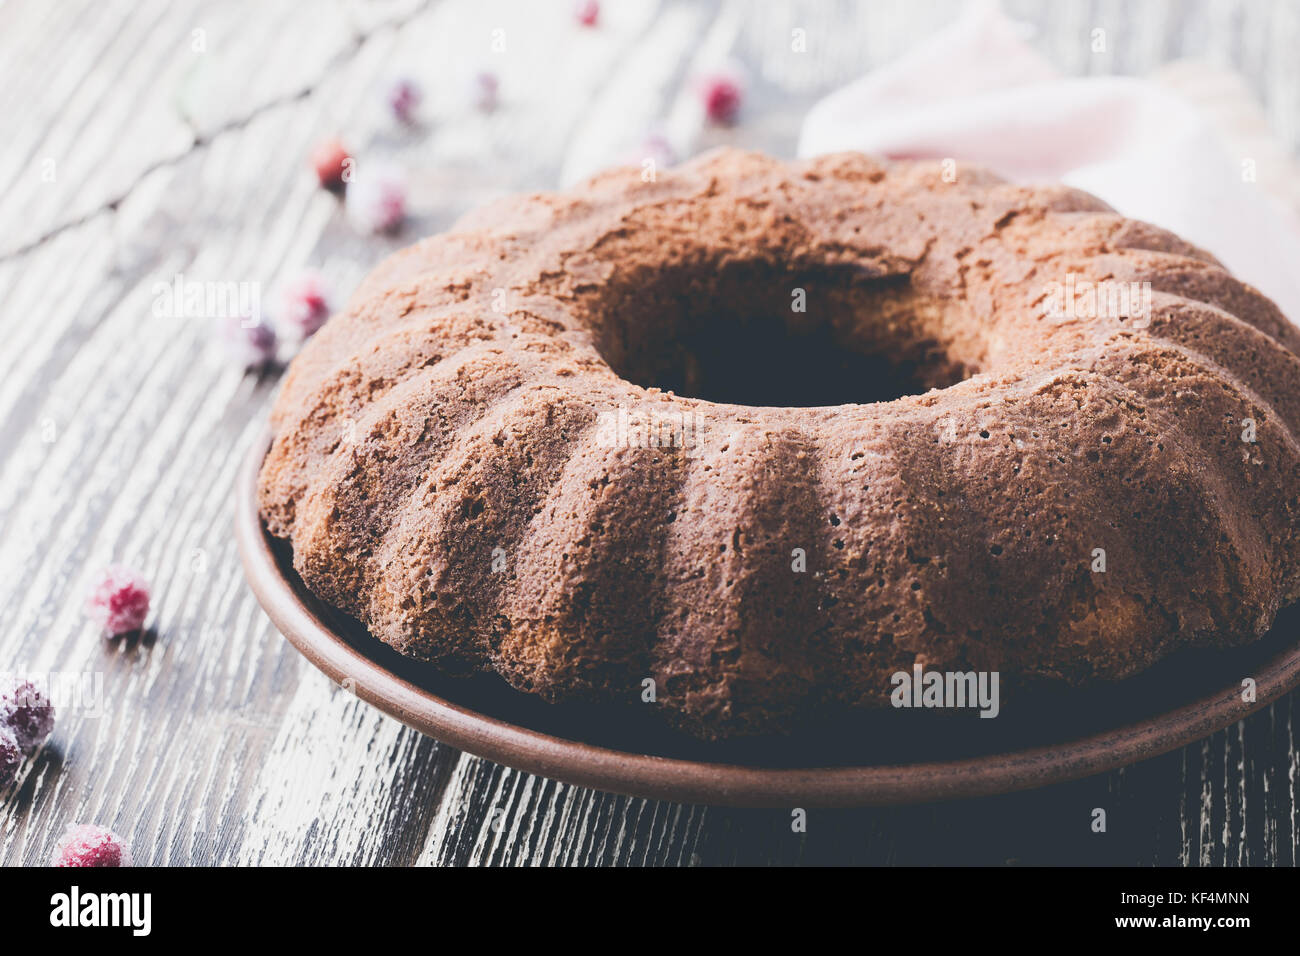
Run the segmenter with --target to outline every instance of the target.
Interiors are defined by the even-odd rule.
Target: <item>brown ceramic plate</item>
[[[428,665],[407,660],[366,633],[359,624],[316,600],[297,579],[287,547],[265,533],[255,505],[255,478],[269,442],[264,438],[252,450],[239,479],[236,528],[241,557],[255,594],[277,627],[316,667],[375,706],[421,732],[476,755],[546,777],[623,794],[702,804],[791,807],[880,805],[979,796],[1035,787],[1095,774],[1173,750],[1230,725],[1300,684],[1300,609],[1283,614],[1271,634],[1247,649],[1184,655],[1128,682],[1083,692],[1055,688],[1022,692],[993,720],[933,711],[885,710],[799,737],[708,745],[664,730],[646,705],[622,711],[545,704],[490,677],[450,678]],[[1241,701],[1241,680],[1256,680],[1256,701]]]

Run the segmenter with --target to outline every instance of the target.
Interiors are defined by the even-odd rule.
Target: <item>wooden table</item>
[[[658,122],[677,129],[691,111],[689,78],[702,64],[730,55],[748,67],[754,87],[740,126],[699,137],[696,147],[727,141],[791,155],[803,111],[823,93],[886,60],[954,17],[955,2],[759,3],[605,0],[605,25],[588,31],[574,25],[569,2],[140,2],[9,0],[0,14],[0,454],[0,667],[101,689],[63,707],[55,735],[0,798],[0,863],[40,863],[68,821],[97,821],[126,835],[140,864],[503,864],[956,863],[1295,864],[1300,822],[1296,694],[1207,741],[1120,772],[1043,791],[952,805],[811,814],[806,835],[791,832],[789,811],[736,811],[628,799],[564,785],[484,762],[417,735],[324,680],[274,630],[245,585],[230,532],[236,467],[264,423],[276,379],[242,374],[215,344],[212,321],[155,316],[155,284],[175,280],[255,282],[264,291],[305,264],[325,271],[340,299],[379,258],[492,195],[554,186],[616,156]],[[1287,1],[1009,3],[1010,9],[1041,28],[1035,44],[1067,73],[1140,72],[1193,54],[1240,71],[1288,151],[1300,144],[1300,11]],[[388,158],[411,171],[413,217],[399,238],[360,237],[305,167],[310,146],[337,130],[363,162]],[[153,582],[152,630],[142,638],[108,643],[87,623],[81,607],[89,575],[114,559],[138,566]],[[427,92],[420,128],[397,128],[379,98],[395,73],[416,77]],[[463,79],[479,67],[502,77],[502,108],[486,117],[469,108]],[[1108,833],[1090,832],[1092,808],[1108,809]],[[791,54],[792,28],[807,30],[809,53]],[[1107,53],[1090,51],[1092,28],[1107,29]],[[504,30],[505,52],[491,51],[495,29]]]

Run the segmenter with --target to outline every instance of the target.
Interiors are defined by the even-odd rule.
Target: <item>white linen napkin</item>
[[[975,3],[958,20],[899,59],[821,100],[805,118],[799,146],[800,157],[852,149],[892,158],[952,158],[986,166],[1017,182],[1061,181],[1097,195],[1124,215],[1157,224],[1208,250],[1240,278],[1269,295],[1294,322],[1300,320],[1300,219],[1259,185],[1255,157],[1233,155],[1200,108],[1153,81],[1126,77],[1064,78],[1026,42],[1028,28],[1007,18],[995,4]]]

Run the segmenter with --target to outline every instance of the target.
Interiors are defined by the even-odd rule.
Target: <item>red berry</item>
[[[18,768],[22,759],[22,751],[13,732],[6,727],[0,727],[0,789],[7,787],[16,777]]]
[[[470,86],[470,98],[477,109],[484,112],[491,112],[497,108],[499,101],[499,81],[495,74],[487,71],[478,72],[472,79]]]
[[[0,729],[11,732],[21,750],[30,752],[36,749],[46,740],[53,729],[55,716],[53,705],[45,694],[31,681],[8,677],[0,680]]]
[[[575,7],[575,17],[580,25],[587,27],[595,27],[599,21],[600,7],[598,0],[579,0]]]
[[[133,867],[132,854],[122,838],[108,829],[92,824],[74,824],[69,827],[57,844],[50,865],[57,867]]]
[[[678,160],[677,153],[671,142],[662,133],[652,132],[646,136],[636,149],[629,153],[627,161],[629,165],[639,165],[648,159],[654,161],[656,168],[666,168],[675,164]]]
[[[343,188],[350,177],[352,158],[343,145],[338,139],[329,139],[318,144],[312,153],[311,162],[321,186],[327,189],[336,190]]]
[[[735,75],[727,73],[717,73],[703,77],[700,83],[700,92],[706,115],[709,121],[716,124],[728,125],[734,122],[741,106],[743,95],[741,83]]]
[[[405,217],[406,190],[404,177],[397,168],[369,164],[350,186],[347,198],[347,214],[359,230],[377,233],[396,231]]]
[[[387,100],[390,108],[398,120],[403,123],[408,124],[413,122],[422,97],[418,86],[411,80],[403,78],[395,81],[390,88],[387,95]]]
[[[329,317],[331,310],[323,278],[317,272],[306,270],[292,277],[281,287],[277,324],[293,333],[298,339],[306,339],[315,333]],[[349,203],[355,203],[357,199],[355,190],[353,196],[349,196]]]
[[[236,362],[246,369],[260,369],[274,364],[277,356],[278,342],[274,330],[262,321],[252,325],[246,324],[247,320],[237,317],[230,317],[222,326],[223,339],[225,346]]]
[[[126,566],[116,565],[106,569],[91,591],[87,603],[87,613],[101,626],[105,636],[112,637],[137,631],[142,628],[149,609],[150,597],[148,586],[142,577]]]

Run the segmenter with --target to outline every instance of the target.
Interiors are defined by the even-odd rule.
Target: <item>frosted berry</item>
[[[257,369],[274,364],[277,356],[278,340],[274,330],[263,321],[250,326],[244,318],[232,317],[224,320],[222,327],[222,337],[223,343],[235,362],[246,369]]]
[[[406,190],[404,177],[397,169],[371,165],[350,184],[347,197],[347,211],[349,217],[357,228],[363,231],[375,233],[395,231],[405,217]]]
[[[707,119],[714,124],[727,125],[734,123],[741,106],[743,95],[743,89],[741,80],[737,73],[724,71],[703,76],[699,82],[699,90]]]
[[[594,27],[599,23],[600,5],[598,0],[579,0],[575,6],[575,18],[580,25],[587,27]]]
[[[311,155],[312,166],[322,187],[332,190],[342,190],[349,178],[353,160],[339,139],[328,139],[317,145]]]
[[[114,565],[105,570],[93,588],[87,602],[87,612],[101,627],[105,636],[111,637],[138,631],[142,628],[149,609],[150,597],[148,586],[144,579],[126,566]]]
[[[495,74],[487,71],[481,71],[471,79],[469,92],[471,101],[475,108],[483,112],[490,112],[495,110],[499,103],[499,81]]]
[[[22,751],[12,731],[4,727],[0,727],[0,789],[4,788],[13,782],[22,759]]]
[[[280,291],[279,306],[276,316],[278,325],[287,333],[292,332],[298,339],[306,339],[319,330],[329,316],[331,311],[324,280],[318,273],[308,270],[299,273],[285,282]],[[350,204],[357,201],[355,190],[348,200]]]
[[[647,160],[652,161],[656,170],[669,167],[678,162],[678,155],[671,142],[661,133],[653,132],[646,136],[636,148],[628,152],[625,157],[626,164],[644,166]]]
[[[54,707],[46,695],[31,681],[8,677],[0,679],[0,732],[6,731],[11,732],[21,750],[29,752],[38,748],[48,737],[53,730],[55,719]]]
[[[410,124],[414,122],[416,112],[422,99],[421,91],[415,82],[405,78],[401,78],[394,81],[389,88],[386,98],[389,106],[395,117],[404,124]]]
[[[92,824],[74,824],[68,828],[58,842],[51,860],[51,865],[57,867],[131,867],[133,863],[132,854],[122,838],[108,829]]]

